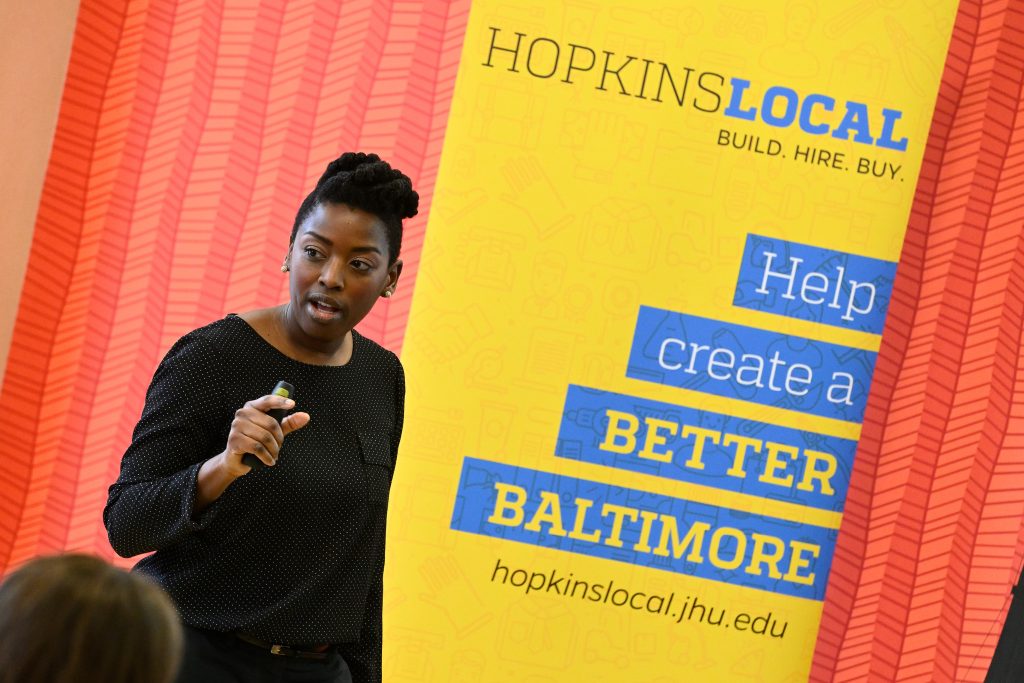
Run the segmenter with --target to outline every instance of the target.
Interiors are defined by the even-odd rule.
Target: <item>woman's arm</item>
[[[406,388],[404,369],[397,357],[395,357],[396,371],[394,390],[395,414],[391,438],[392,456],[392,468],[394,469],[397,465],[397,456],[404,425],[404,408]]]
[[[261,396],[234,411],[234,399],[223,389],[230,385],[214,349],[194,332],[175,345],[161,363],[147,393],[146,404],[123,459],[119,478],[110,489],[104,519],[112,547],[124,557],[163,548],[208,525],[214,514],[214,504],[232,483],[251,469],[241,461],[244,455],[251,452],[268,466],[274,466],[285,435],[309,423],[309,414],[299,412],[286,417],[280,425],[266,413],[273,408],[290,409],[295,401],[278,396]]]
[[[196,501],[197,480],[201,466],[223,448],[229,421],[223,389],[226,385],[215,350],[195,332],[178,341],[161,362],[148,389],[144,409],[122,460],[119,478],[110,488],[103,517],[111,544],[118,554],[127,557],[165,547],[201,527],[206,520],[193,519]]]
[[[353,683],[382,683],[382,632],[383,576],[381,571],[371,585],[367,597],[359,642],[339,645],[339,652],[349,667]]]
[[[381,683],[382,678],[383,604],[383,588],[384,554],[382,547],[379,561],[367,596],[360,642],[342,645],[339,650],[352,671],[353,683]],[[394,415],[391,436],[392,460],[393,469],[397,462],[397,454],[404,424],[405,378],[404,370],[398,358],[393,356],[395,365],[393,389]]]

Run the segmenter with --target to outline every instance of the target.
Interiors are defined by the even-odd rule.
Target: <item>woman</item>
[[[127,573],[91,556],[70,554],[34,559],[10,575],[0,587],[0,683],[79,683],[83,681],[102,681],[106,683],[171,683],[178,667],[182,638],[178,617],[166,596],[148,579]]]
[[[375,155],[347,153],[331,163],[297,213],[283,270],[290,274],[290,301],[280,306],[233,315],[189,333],[173,346],[156,371],[117,482],[111,487],[104,517],[112,547],[125,557],[155,550],[135,567],[158,581],[175,601],[186,625],[186,651],[180,681],[381,681],[381,620],[385,525],[389,489],[403,423],[404,373],[396,356],[353,330],[379,298],[392,296],[403,268],[399,255],[403,220],[416,214],[419,199],[408,178]],[[293,385],[300,410],[278,422],[266,411],[292,409],[296,401],[268,394],[280,379]],[[266,467],[251,469],[242,458],[253,453]]]

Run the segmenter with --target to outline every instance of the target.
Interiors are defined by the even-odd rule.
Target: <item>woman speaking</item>
[[[185,652],[179,682],[372,682],[381,680],[382,604],[385,529],[388,495],[403,423],[404,375],[398,357],[353,330],[380,297],[392,296],[401,273],[402,219],[416,215],[419,200],[409,178],[372,154],[347,153],[331,163],[298,210],[282,270],[289,273],[289,301],[283,305],[229,316],[186,334],[166,354],[150,384],[143,412],[123,459],[118,480],[111,487],[103,518],[114,550],[125,557],[153,551],[135,567],[155,579],[173,599],[185,623]],[[295,388],[289,398],[270,391],[283,379]],[[290,411],[280,422],[269,411]]]

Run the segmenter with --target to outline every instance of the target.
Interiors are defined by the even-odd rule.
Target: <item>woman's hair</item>
[[[109,683],[170,683],[177,673],[182,649],[182,632],[179,618],[168,597],[145,577],[118,569],[95,557],[75,553],[32,560],[10,575],[0,587],[0,683],[78,683],[86,681]]]
[[[389,254],[388,265],[393,264],[399,255],[402,237],[402,219],[417,215],[419,197],[412,187],[411,180],[399,170],[393,168],[376,154],[346,152],[329,164],[312,191],[301,204],[294,222],[289,242],[293,244],[298,229],[315,207],[324,203],[345,204],[375,215],[385,223]]]

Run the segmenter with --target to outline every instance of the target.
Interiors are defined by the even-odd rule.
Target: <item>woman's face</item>
[[[375,302],[387,290],[393,290],[401,271],[401,260],[388,267],[389,250],[384,222],[375,215],[347,205],[326,203],[316,206],[299,228],[288,258],[290,269],[290,302],[289,321],[314,343],[330,343],[339,341],[368,314]]]

